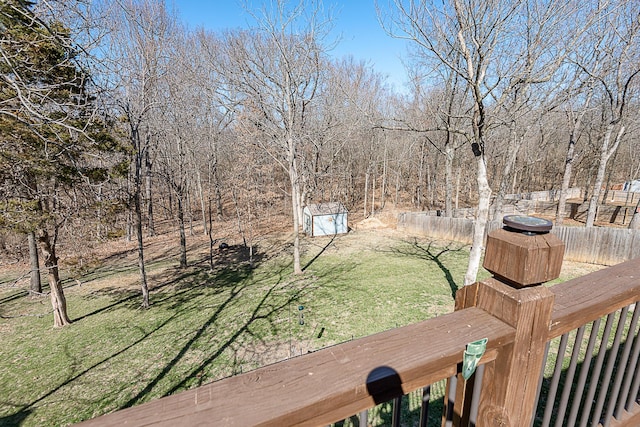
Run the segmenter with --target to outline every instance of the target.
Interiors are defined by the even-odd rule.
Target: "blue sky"
[[[388,77],[388,82],[395,86],[396,90],[402,91],[406,76],[401,58],[406,56],[405,42],[388,37],[377,22],[374,0],[324,0],[324,6],[333,10],[334,24],[335,28],[331,36],[338,39],[338,44],[331,53],[335,58],[351,55],[357,60],[364,60],[378,72]],[[252,22],[238,0],[166,0],[169,7],[174,6],[180,18],[191,28],[204,27],[213,31],[247,26]],[[264,0],[254,0],[253,3],[258,10]],[[379,4],[385,4],[386,0],[380,0]]]

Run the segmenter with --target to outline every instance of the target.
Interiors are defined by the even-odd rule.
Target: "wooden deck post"
[[[502,348],[494,358],[485,364],[480,400],[476,420],[470,419],[472,411],[470,400],[475,375],[466,382],[459,373],[456,400],[453,419],[454,425],[466,426],[472,421],[477,426],[510,426],[515,427],[528,426],[535,413],[534,403],[543,363],[545,347],[549,329],[554,299],[554,294],[541,284],[558,277],[564,252],[564,244],[555,236],[548,233],[551,227],[550,221],[542,230],[515,229],[520,226],[504,218],[505,228],[491,232],[488,236],[483,266],[494,274],[493,278],[475,283],[458,291],[456,297],[456,310],[472,307],[477,307],[516,328],[516,338],[513,343]],[[531,217],[517,217],[525,223],[537,220]]]

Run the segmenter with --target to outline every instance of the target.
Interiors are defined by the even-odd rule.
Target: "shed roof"
[[[346,213],[348,212],[342,203],[338,202],[328,202],[330,203],[311,204],[306,206],[307,207],[312,216],[321,215],[325,215],[342,213]]]

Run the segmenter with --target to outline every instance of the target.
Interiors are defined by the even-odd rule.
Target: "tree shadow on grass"
[[[23,406],[19,411],[11,415],[5,416],[0,417],[0,426],[5,427],[14,426],[18,426],[22,424],[26,418],[30,415],[32,411],[27,407]],[[18,405],[7,403],[9,402],[0,401],[0,404],[7,406],[16,406]]]
[[[447,253],[460,251],[463,247],[458,247],[452,248],[450,244],[443,248],[434,246],[430,240],[426,245],[420,243],[415,239],[411,242],[407,242],[410,247],[394,248],[391,251],[396,254],[406,256],[416,257],[428,261],[434,262],[443,273],[451,292],[452,299],[455,299],[456,293],[459,287],[452,275],[450,271],[441,260],[442,256]]]
[[[244,253],[242,249],[232,250],[221,256],[223,262],[216,262],[216,268],[212,271],[200,263],[186,269],[174,268],[155,274],[149,274],[150,282],[160,282],[159,286],[150,286],[150,308],[169,305],[174,308],[213,289],[221,292],[239,282],[247,279],[255,265],[251,267],[244,259]],[[76,321],[116,308],[140,309],[141,292],[130,287],[124,288],[111,286],[102,288],[85,297],[90,299],[96,296],[114,298],[113,303],[74,319]],[[254,264],[264,259],[260,253],[254,256]]]
[[[21,299],[29,295],[28,291],[27,291],[23,289],[19,289],[15,291],[15,292],[1,298],[0,299],[0,305],[8,303],[17,300]]]
[[[280,299],[281,295],[275,295],[284,287],[290,287],[288,283],[283,283],[287,266],[278,271],[271,271],[269,275],[270,279],[277,278],[265,291],[261,298],[257,301],[249,316],[233,332],[230,336],[220,343],[215,351],[185,375],[164,394],[169,395],[186,388],[195,380],[200,384],[202,380],[201,372],[212,363],[242,335],[246,333],[251,334],[251,326],[258,321],[273,322],[276,314],[288,308],[290,304],[298,301],[306,292],[308,288],[308,284],[298,287],[291,287],[291,292],[287,292],[286,297]],[[195,334],[179,349],[175,355],[143,389],[121,406],[121,409],[135,405],[144,399],[170,372],[186,355],[196,342],[205,335],[211,326],[218,321],[222,313],[232,300],[236,299],[250,281],[252,286],[256,286],[251,275],[244,282],[247,284],[234,286],[227,298],[197,330]]]
[[[167,362],[164,366],[146,386],[120,407],[123,409],[138,404],[145,400],[153,391],[187,355],[190,350],[198,345],[198,341],[204,338],[214,324],[219,323],[223,316],[223,312],[233,300],[237,298],[248,286],[264,290],[259,298],[250,300],[246,310],[251,309],[239,325],[233,327],[232,332],[212,350],[210,355],[201,361],[184,374],[163,393],[164,397],[189,388],[202,385],[206,378],[203,374],[228,348],[235,352],[234,348],[244,335],[266,344],[252,328],[259,322],[266,322],[272,331],[277,331],[281,326],[277,324],[279,317],[283,312],[287,312],[292,304],[297,305],[314,290],[317,277],[305,277],[289,280],[291,265],[287,263],[269,271],[263,272],[261,276],[257,277],[254,270],[248,270],[249,275],[241,280],[236,277],[237,272],[226,270],[229,278],[237,283],[230,291],[229,295],[223,303],[217,306],[215,310],[198,328],[188,341],[182,345],[171,360]],[[332,270],[330,274],[341,274],[336,270]],[[228,332],[230,328],[229,325],[223,325]]]
[[[152,335],[171,323],[184,313],[181,308],[185,303],[193,301],[206,291],[220,293],[225,289],[230,292],[226,299],[221,303],[208,321],[199,329],[194,338],[190,340],[172,361],[174,363],[178,361],[195,341],[230,303],[245,289],[251,285],[251,271],[249,268],[223,269],[214,276],[215,280],[203,283],[203,279],[211,276],[208,272],[192,271],[187,274],[178,275],[157,288],[154,301],[156,306],[163,306],[173,311],[170,316],[147,333],[141,328],[142,336],[124,347],[79,372],[73,374],[59,384],[29,403],[6,403],[18,410],[12,414],[0,417],[0,426],[11,426],[20,425],[33,411],[35,407],[54,394],[93,370],[102,366],[114,358],[141,344]],[[75,319],[76,321],[91,316],[116,308],[137,308],[138,292],[113,289],[107,289],[100,292],[116,298],[114,303]],[[171,362],[139,395],[139,399],[150,391],[157,382],[171,370]],[[265,316],[253,314],[252,319],[243,326],[243,330],[247,328],[250,322]],[[238,336],[243,331],[239,331],[232,338]],[[225,349],[220,349],[217,353],[221,353]],[[262,300],[268,298],[268,293]]]
[[[94,369],[98,368],[112,359],[124,353],[142,342],[171,322],[179,313],[176,312],[152,330],[143,334],[142,336],[126,346],[90,366],[75,374],[70,376],[58,385],[31,402],[26,404],[11,404],[20,408],[18,411],[8,416],[0,417],[0,426],[13,426],[20,425],[31,413],[36,405],[49,397],[71,383],[77,380]]]
[[[305,271],[325,252],[334,242],[336,240],[337,234],[333,234],[330,239],[324,247],[322,247],[320,251],[312,258],[306,263],[304,267],[302,267],[302,270]]]
[[[209,323],[214,322],[220,312],[246,288],[251,286],[252,269],[246,264],[239,264],[232,267],[222,266],[213,273],[208,270],[192,269],[188,271],[176,270],[175,275],[160,285],[151,290],[153,307],[161,307],[173,311],[168,318],[148,332],[141,329],[142,336],[124,347],[81,371],[71,375],[66,379],[31,402],[25,403],[6,403],[18,410],[12,414],[0,417],[0,426],[9,426],[20,425],[33,411],[36,406],[54,394],[93,370],[102,366],[112,359],[119,356],[140,344],[153,334],[166,326],[183,314],[185,304],[194,301],[205,294],[229,292],[228,296],[218,307],[213,316],[209,319]],[[130,309],[139,310],[140,293],[134,290],[110,287],[101,289],[83,298],[93,299],[97,296],[107,296],[114,299],[112,303],[74,319],[75,322],[115,309]],[[205,324],[199,332],[207,329]]]
[[[308,275],[301,279],[290,280],[291,263],[275,264],[274,268],[257,271],[244,263],[221,266],[213,273],[206,269],[175,270],[171,277],[152,290],[152,308],[161,307],[170,312],[168,318],[150,329],[140,328],[141,336],[130,343],[124,342],[122,348],[117,349],[91,365],[72,373],[31,402],[18,402],[11,404],[15,412],[0,418],[0,425],[19,425],[54,395],[71,386],[97,368],[105,369],[109,360],[126,357],[127,352],[141,345],[154,334],[163,333],[169,325],[193,311],[215,310],[202,320],[187,332],[189,340],[181,342],[174,355],[141,390],[120,406],[125,407],[135,405],[157,393],[159,388],[163,394],[169,394],[201,384],[208,378],[203,373],[222,355],[230,349],[234,351],[244,336],[254,340],[263,340],[262,331],[270,327],[273,332],[281,328],[280,319],[292,304],[296,304],[308,295],[316,286],[317,278]],[[109,288],[83,297],[91,300],[97,294],[114,298],[114,302],[74,320],[79,320],[115,309],[138,309],[139,292],[132,290]],[[227,331],[222,342],[217,343],[204,358],[191,365],[185,364],[192,351],[202,347],[202,343],[216,337],[212,327],[215,323],[216,328]],[[121,396],[123,391],[108,391],[100,396],[87,396],[86,407],[104,406],[103,401],[116,400],[114,393]],[[175,379],[176,365],[187,366],[189,370]],[[207,294],[222,294],[222,298],[213,297],[214,304],[205,306]],[[244,301],[241,314],[229,314],[237,305],[237,301]],[[327,274],[340,274],[337,270]],[[231,319],[228,323],[223,319]],[[244,299],[240,300],[241,293]]]

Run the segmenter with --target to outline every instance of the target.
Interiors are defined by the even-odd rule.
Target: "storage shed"
[[[632,180],[634,181],[629,181],[624,183],[623,191],[634,192],[640,192],[640,180]]]
[[[306,206],[303,211],[303,227],[304,231],[307,235],[312,237],[347,233],[348,229],[347,221],[348,219],[348,212],[342,203],[338,202],[315,204]]]

